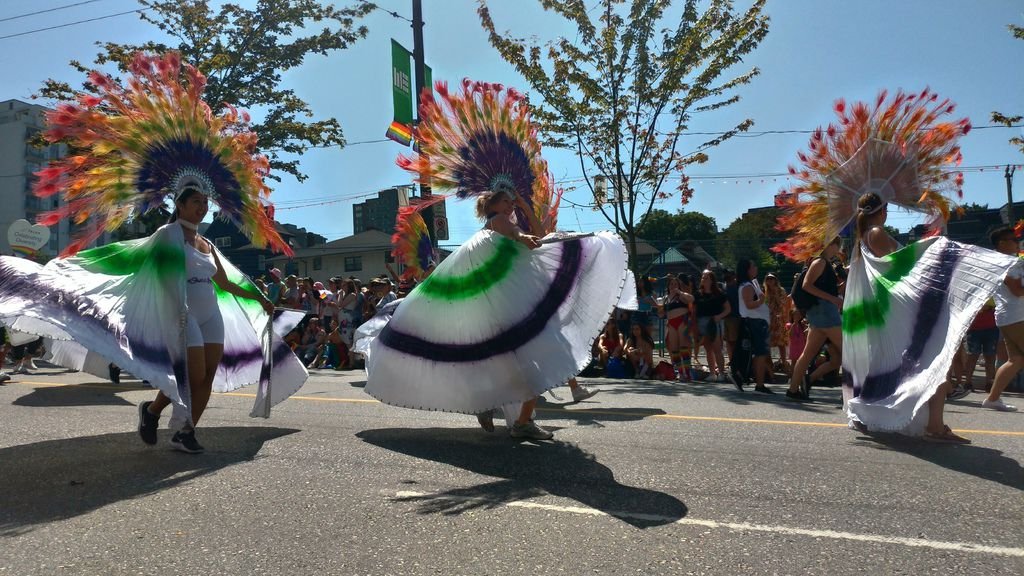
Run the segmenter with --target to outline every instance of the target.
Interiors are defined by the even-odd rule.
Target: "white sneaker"
[[[34,360],[35,359],[30,359],[28,368],[31,370],[38,370],[38,367],[35,365]]]
[[[510,431],[511,438],[524,438],[536,440],[549,440],[554,437],[552,433],[539,427],[532,420],[524,424],[514,423]]]
[[[589,388],[579,384],[577,387],[571,389],[572,398],[575,403],[589,398],[597,394],[599,390]]]
[[[5,372],[0,372],[0,383],[5,382],[11,380],[11,376]]]
[[[1015,406],[1006,404],[1000,399],[993,401],[986,399],[981,402],[982,407],[983,407],[1003,412],[1014,412],[1018,410]]]

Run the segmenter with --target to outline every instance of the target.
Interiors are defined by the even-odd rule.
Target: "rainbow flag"
[[[386,133],[386,137],[399,143],[408,147],[412,140],[412,133],[410,127],[402,123],[393,120]]]

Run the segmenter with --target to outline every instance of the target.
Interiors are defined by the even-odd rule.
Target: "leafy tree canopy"
[[[341,125],[334,118],[312,121],[313,111],[293,90],[281,87],[281,74],[300,65],[307,56],[346,48],[368,33],[365,27],[356,25],[356,21],[373,9],[372,3],[362,2],[348,8],[340,8],[315,0],[258,0],[252,10],[227,2],[214,9],[209,0],[137,0],[146,9],[140,16],[173,40],[167,44],[152,41],[141,45],[97,43],[102,50],[93,61],[100,66],[114,63],[123,73],[137,51],[163,52],[177,49],[185,61],[196,67],[209,78],[204,98],[214,108],[223,103],[264,113],[262,121],[253,124],[260,151],[270,157],[272,170],[289,173],[300,181],[305,180],[298,161],[281,159],[280,153],[300,155],[312,147],[345,146]],[[57,100],[68,100],[74,92],[70,84],[49,79],[38,95]],[[73,60],[70,65],[84,73],[92,67]]]
[[[479,0],[478,14],[492,45],[526,80],[532,90],[534,115],[548,139],[546,144],[572,148],[578,153],[588,189],[595,193],[594,176],[599,174],[608,185],[609,195],[622,201],[606,202],[608,195],[594,194],[596,204],[610,224],[628,240],[632,262],[636,255],[636,224],[652,210],[656,199],[668,197],[666,181],[673,180],[684,204],[693,195],[683,171],[686,166],[707,161],[706,151],[754,124],[750,119],[743,120],[731,129],[685,151],[679,141],[695,116],[738,102],[734,89],[747,83],[760,72],[755,68],[737,71],[744,55],[752,51],[768,33],[768,16],[764,14],[765,0],[755,0],[747,10],[735,10],[731,0],[685,0],[674,4],[671,0],[598,0],[589,4],[582,0],[539,0],[542,7],[569,21],[579,30],[575,38],[560,38],[543,45],[499,33],[486,0]]]
[[[739,259],[748,258],[755,261],[764,272],[777,270],[781,263],[770,251],[770,247],[783,240],[775,228],[780,209],[772,207],[764,209],[749,211],[733,221],[717,238],[717,257],[727,268],[734,268]]]
[[[675,215],[660,209],[654,209],[641,219],[636,228],[637,236],[652,243],[659,244],[663,243],[676,244],[687,241],[696,241],[702,245],[707,245],[707,241],[714,240],[718,232],[716,223],[714,219],[699,212],[678,211]]]
[[[1013,126],[1019,124],[1024,120],[1024,116],[1020,115],[1007,115],[994,111],[992,114],[992,122],[1002,124],[1008,126]],[[1015,38],[1024,40],[1024,27],[1013,25],[1008,25],[1009,29]],[[1021,152],[1024,153],[1024,138],[1020,137],[1013,137],[1008,141],[1013,145],[1018,147]]]

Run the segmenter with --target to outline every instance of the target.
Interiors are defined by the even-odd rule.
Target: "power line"
[[[346,148],[352,146],[370,144],[389,142],[394,142],[393,140],[385,138],[385,139],[368,140],[353,142],[347,142],[343,144],[334,143],[328,144],[312,145],[306,147],[310,149],[324,149],[337,147],[342,148]],[[278,147],[276,148],[269,148],[265,151],[272,152],[283,151],[283,148]]]
[[[401,15],[396,12],[385,9],[374,3],[373,2],[363,1],[363,4],[368,6],[374,9],[379,10],[388,14],[398,19],[404,20],[412,24],[412,20]]]
[[[747,138],[753,138],[768,135],[807,134],[812,134],[818,131],[818,128],[813,130],[768,130],[756,132],[737,132],[732,137]],[[680,136],[721,136],[727,134],[732,131],[724,132],[720,132],[685,131],[677,133]],[[990,125],[972,126],[971,130],[979,130],[1005,128],[1019,128],[1024,127],[1024,124],[1013,125],[995,124]],[[677,134],[674,132],[666,132],[658,131],[658,133],[667,136],[672,136]],[[920,130],[926,130],[929,128],[923,128]]]
[[[0,22],[5,22],[28,17],[37,15],[61,10],[82,5],[98,2],[104,0],[85,0],[75,3],[56,7],[23,14],[2,18],[0,18]]]
[[[138,9],[87,19],[80,20],[58,25],[31,30],[17,33],[0,36],[0,40],[8,39],[51,30],[68,27],[80,24],[102,20],[130,14],[141,13],[152,8],[141,8]]]

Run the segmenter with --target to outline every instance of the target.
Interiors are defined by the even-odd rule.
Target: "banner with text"
[[[392,39],[392,65],[393,103],[394,108],[393,121],[387,131],[386,137],[406,146],[410,144],[412,136],[413,112],[412,80],[411,69],[411,54],[396,41]]]

